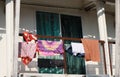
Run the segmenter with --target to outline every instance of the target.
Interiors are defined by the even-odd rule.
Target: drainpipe
[[[11,77],[13,72],[13,41],[14,33],[13,35],[14,29],[14,4],[13,0],[6,0],[5,4],[6,3],[5,7],[6,5],[6,44],[7,42],[6,47],[6,54],[7,52],[6,57],[6,64],[7,62],[6,66],[7,64],[6,68],[7,72],[6,70],[7,75],[5,76],[10,77]]]
[[[110,58],[109,53],[110,55],[108,45],[107,31],[107,27],[105,15],[105,10],[104,6],[105,2],[102,0],[97,0],[96,5],[97,3],[97,9],[98,23],[99,30],[100,40],[101,40],[105,41],[105,45],[104,43],[105,48],[105,52],[106,64],[106,68],[107,68],[105,72],[105,74],[107,74],[111,77],[111,73],[110,64]]]

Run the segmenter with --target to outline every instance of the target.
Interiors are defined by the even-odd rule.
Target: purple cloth
[[[40,52],[47,52],[51,53],[49,52],[54,53],[52,52],[59,54],[60,54],[64,52],[63,47],[63,42],[61,41],[51,41],[41,40],[36,41],[38,42],[37,45],[38,43],[38,48]]]

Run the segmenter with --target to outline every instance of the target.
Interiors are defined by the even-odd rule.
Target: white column
[[[13,72],[13,39],[14,25],[14,5],[13,0],[6,0],[6,44],[7,42],[6,47],[6,54],[7,52],[6,56],[7,66],[6,65],[7,69],[7,77],[11,77]],[[5,68],[0,68],[3,69]]]
[[[110,62],[109,58],[110,60],[109,55],[109,50],[108,45],[107,32],[107,28],[105,14],[105,10],[104,5],[105,3],[101,0],[97,0],[97,10],[98,22],[99,30],[100,40],[101,40],[105,41],[105,45],[104,43],[105,49],[105,56],[106,60],[107,74],[109,74],[111,77],[110,63]]]
[[[120,77],[120,0],[114,0],[116,1],[115,4],[115,10],[116,24],[116,43],[115,48],[116,46],[115,51],[115,77]]]
[[[18,42],[19,36],[19,29],[20,15],[20,0],[15,0],[15,30],[14,34],[15,32],[14,41],[14,56],[13,60],[14,60],[13,73],[13,77],[17,77],[18,69],[18,44],[19,40]]]

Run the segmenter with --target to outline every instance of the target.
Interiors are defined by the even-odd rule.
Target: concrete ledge
[[[94,75],[90,74],[92,75],[86,75],[86,77],[109,77],[109,75],[96,75],[92,74]]]
[[[67,74],[46,74],[34,73],[21,73],[20,72],[19,77],[85,77],[85,75],[79,75]]]

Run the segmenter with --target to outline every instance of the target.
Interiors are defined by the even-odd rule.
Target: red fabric
[[[36,41],[37,40],[37,36],[33,34],[27,32],[23,32],[23,37],[24,39],[27,43],[32,41],[32,40]],[[28,56],[24,57],[21,57],[21,59],[23,63],[23,64],[28,65],[32,60],[33,59]],[[36,51],[38,51],[38,48],[36,48]],[[34,58],[36,55],[35,53]]]
[[[33,35],[34,34],[29,34],[30,41],[35,40],[37,40],[37,36]]]
[[[28,42],[30,41],[29,34],[28,32],[23,32],[23,37],[27,43]]]
[[[23,32],[23,37],[27,43],[33,40],[36,41],[37,40],[37,36],[33,34],[27,32]]]
[[[31,58],[27,57],[23,57],[21,58],[23,63],[23,64],[27,65],[33,60]]]

